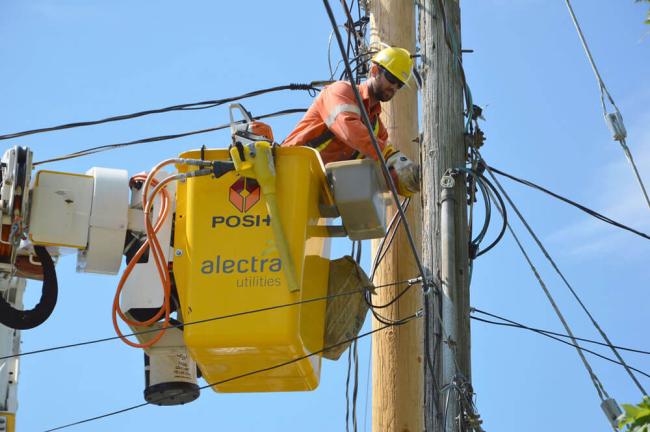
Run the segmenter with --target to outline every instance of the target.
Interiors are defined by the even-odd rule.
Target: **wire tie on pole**
[[[422,287],[422,291],[424,296],[429,296],[432,290],[431,288],[434,284],[433,285],[433,280],[429,279],[428,279],[423,283]]]

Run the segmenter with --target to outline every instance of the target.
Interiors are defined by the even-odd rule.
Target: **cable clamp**
[[[420,276],[415,278],[409,279],[407,280],[408,286],[412,286],[413,285],[421,282],[422,281],[422,277]]]
[[[415,316],[417,318],[422,318],[424,315],[424,310],[421,308],[416,311]]]
[[[615,141],[621,141],[625,140],[627,136],[627,132],[623,122],[622,114],[617,110],[613,113],[605,113],[605,120]]]
[[[425,279],[422,286],[422,291],[424,296],[428,296],[431,292],[432,290],[431,288],[435,286],[433,279]]]
[[[440,183],[441,187],[445,189],[452,189],[455,185],[455,181],[454,177],[457,173],[452,169],[447,169],[441,178]]]

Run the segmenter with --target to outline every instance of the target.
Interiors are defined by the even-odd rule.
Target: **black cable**
[[[539,238],[532,229],[517,207],[497,179],[496,176],[487,165],[477,150],[478,155],[482,160],[488,173],[494,181],[518,217],[551,265],[590,320],[603,339],[608,345],[616,357],[621,363],[632,380],[643,395],[649,394],[647,392],[628,367],[625,361],[619,353],[613,346],[609,338],[593,316],[573,287],[568,281],[546,249]],[[597,390],[600,388],[599,393],[601,400],[604,394],[608,398],[607,393],[604,388],[588,365],[582,354],[578,351],[587,369],[594,382]],[[543,285],[540,276],[536,274],[546,294],[549,298],[556,312],[566,328],[568,334],[572,334],[567,324],[562,317],[558,307],[554,303],[548,291]],[[526,258],[532,268],[534,267],[527,256]],[[525,256],[526,255],[521,245],[519,246]],[[576,345],[578,341],[573,341]],[[509,226],[510,231],[514,234]],[[600,394],[601,390],[603,395]]]
[[[358,340],[355,340],[352,342],[353,352],[354,371],[352,409],[352,413],[353,431],[357,432],[357,403],[358,393],[359,371],[358,348]]]
[[[40,325],[46,321],[52,313],[57,303],[58,291],[58,285],[55,267],[51,256],[45,247],[34,245],[34,251],[40,262],[43,273],[43,280],[41,296],[38,302],[32,309],[24,310],[17,309],[0,294],[0,323],[13,329],[22,330],[32,329]]]
[[[350,389],[350,382],[352,367],[352,351],[350,347],[348,349],[347,366],[347,370],[345,386],[346,411],[345,418],[346,428],[346,432],[350,432],[349,429],[350,405],[349,391]]]
[[[401,223],[401,216],[399,213],[395,213],[391,219],[388,229],[387,235],[382,240],[377,250],[371,273],[371,280],[374,280],[374,275],[379,265],[380,265],[391,246]],[[406,212],[409,206],[411,198],[405,198],[401,204],[402,207]],[[391,236],[387,236],[389,232]]]
[[[386,235],[383,237],[378,247],[372,264],[371,271],[370,280],[373,281],[377,269],[391,245],[397,229],[401,221],[400,213],[395,213],[389,222]],[[401,204],[405,211],[407,210],[410,203],[410,198],[405,198]],[[386,245],[387,238],[389,243]]]
[[[475,196],[476,186],[477,184],[483,196],[485,217],[483,226],[475,238],[471,240],[471,243],[477,251],[479,246],[487,233],[491,218],[491,200],[489,194],[485,189],[486,187],[483,182],[478,181],[477,176],[470,170],[468,170],[468,180],[470,191],[470,200]],[[469,230],[471,236],[472,233],[472,226],[470,224]]]
[[[538,331],[531,328],[527,328],[505,323],[500,323],[493,321],[473,316],[469,318],[479,321],[491,324],[512,327],[524,328],[562,343],[573,347],[578,348],[582,351],[587,352],[598,357],[618,365],[626,367],[650,379],[650,374],[638,369],[628,365],[626,365],[621,362],[588,349],[569,342],[547,333],[543,331]]]
[[[531,327],[506,318],[490,313],[481,310],[476,308],[471,308],[471,312],[474,312],[486,315],[504,321],[504,323],[501,323],[489,321],[491,323],[507,326],[520,328],[537,332],[545,333],[566,338],[571,338],[571,336],[565,334],[542,329]],[[650,351],[646,351],[638,349],[628,348],[614,345],[614,348],[631,352],[642,354],[650,355]],[[606,347],[610,346],[605,343],[590,339],[573,336],[573,338],[577,340],[586,342]]]
[[[405,214],[400,204],[399,197],[394,183],[391,177],[385,160],[373,131],[373,127],[370,120],[357,86],[352,76],[350,65],[345,55],[345,50],[337,24],[332,10],[328,0],[323,0],[323,2],[329,17],[347,71],[350,77],[349,80],[354,93],[356,102],[360,109],[362,121],[366,127],[385,179],[390,189],[394,201],[402,218],[412,254],[417,265],[419,273],[422,278],[425,292],[429,292],[429,282],[426,278],[426,273],[417,252],[417,248],[408,223],[405,219]]]
[[[477,179],[486,204],[486,209],[485,222],[481,231],[474,240],[470,241],[470,257],[472,257],[472,253],[476,253],[473,259],[477,258],[492,249],[504,236],[508,223],[506,207],[502,197],[499,192],[495,187],[481,172],[477,172],[467,168],[458,168],[457,171],[464,172],[469,176]],[[495,240],[483,249],[479,249],[482,240],[487,230],[491,217],[491,195],[495,196],[498,202],[498,208],[502,218],[502,226]],[[488,192],[487,187],[492,193]]]
[[[176,105],[163,108],[154,109],[128,114],[113,116],[98,120],[78,122],[49,127],[30,130],[2,135],[0,135],[0,140],[12,139],[24,136],[73,128],[90,126],[94,125],[131,119],[149,115],[175,111],[202,109],[212,108],[223,104],[268,93],[286,90],[296,90],[319,91],[311,82],[310,84],[293,84],[271,87],[250,92],[237,96],[214,100],[210,100],[199,102]]]
[[[503,237],[505,233],[508,224],[507,213],[505,205],[503,199],[493,184],[485,177],[482,174],[479,178],[491,190],[498,200],[503,222],[502,227],[497,237],[493,242],[483,249],[477,253],[476,258],[484,254],[493,248]]]
[[[346,29],[348,34],[347,43],[347,49],[346,54],[349,59],[350,55],[350,51],[354,50],[352,41],[354,37],[354,47],[358,46],[356,35],[354,31],[354,21],[351,14],[351,10],[354,4],[354,0],[353,0],[349,9],[348,8],[346,0],[340,0],[347,17],[347,24]]]
[[[343,341],[329,346],[314,352],[288,361],[273,365],[269,367],[249,372],[216,382],[199,387],[199,390],[201,390],[251,376],[257,374],[269,371],[321,354],[326,351],[341,345],[347,344],[385,329],[391,326],[386,325]],[[94,417],[46,430],[45,432],[51,432],[105,418],[146,406],[151,404],[155,404],[157,400],[136,405]],[[403,319],[408,321],[407,322],[417,317],[417,313]],[[161,399],[168,397],[165,395],[161,395]]]
[[[264,312],[293,306],[331,299],[344,296],[365,293],[366,289],[361,289],[338,293],[326,296],[302,300],[296,302],[272,306],[208,318],[201,320],[182,323],[168,326],[167,329],[177,328],[242,316],[251,314]],[[36,350],[20,353],[15,355],[1,356],[0,360],[20,357],[82,346],[105,342],[120,339],[120,336],[112,336],[88,341],[58,346]],[[155,328],[126,334],[122,337],[129,337],[157,332],[161,330],[159,328]],[[408,280],[404,280],[387,284],[383,284],[375,287],[375,289],[380,289],[392,286],[396,286],[404,283],[408,283]]]
[[[639,231],[625,225],[571,200],[555,193],[541,186],[527,180],[519,178],[490,166],[489,167],[492,171],[500,175],[525,185],[543,192],[553,197],[571,205],[592,216],[602,221],[622,229],[626,230],[646,239],[650,239],[650,235]]]
[[[431,321],[432,315],[430,309],[429,299],[425,296],[423,296],[424,312],[424,319],[425,319],[423,336],[424,338],[423,344],[424,348],[425,362],[429,371],[434,390],[433,395],[440,394],[440,386],[437,380],[437,376],[434,369],[434,360],[439,344],[436,342],[438,338],[433,339],[434,347],[433,353],[430,351],[429,340],[430,342]],[[441,410],[439,398],[433,396],[433,403],[435,407],[437,415],[441,415],[442,411]],[[426,400],[427,393],[425,390],[424,395]],[[426,369],[425,371],[425,378],[426,376]]]
[[[123,143],[111,144],[94,147],[65,155],[33,163],[34,166],[65,160],[77,158],[115,149],[141,144],[176,139],[194,135],[212,132],[229,128],[231,123],[216,126],[216,127],[182,133],[145,138]],[[307,110],[303,108],[296,108],[283,110],[272,113],[254,117],[252,118],[256,120],[290,114],[306,112]],[[238,121],[237,123],[242,123],[245,121]]]
[[[403,319],[395,320],[384,317],[379,314],[372,308],[370,308],[371,313],[372,313],[376,320],[382,324],[390,326],[400,326],[407,323],[409,321]]]
[[[410,290],[412,286],[416,284],[417,283],[413,283],[409,282],[406,288],[405,288],[401,291],[392,299],[388,302],[382,305],[377,305],[371,302],[371,297],[367,300],[368,306],[374,309],[381,309],[386,308],[390,306],[396,302],[405,294]]]

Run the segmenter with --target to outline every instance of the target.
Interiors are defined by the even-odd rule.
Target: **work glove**
[[[400,151],[394,151],[389,153],[386,159],[386,163],[392,178],[397,188],[398,193],[406,198],[421,190],[420,185],[420,166],[412,161]]]

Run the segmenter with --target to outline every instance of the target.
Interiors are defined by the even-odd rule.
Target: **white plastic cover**
[[[115,169],[93,167],[85,174],[93,176],[94,180],[93,193],[87,249],[79,252],[77,259],[77,271],[107,274],[116,274],[119,270],[122,260],[128,217],[129,192],[127,171]]]
[[[40,170],[37,174],[33,190],[29,224],[29,230],[30,240],[37,244],[54,245],[82,249],[86,248],[88,241],[88,233],[93,195],[93,178],[89,176]]]

